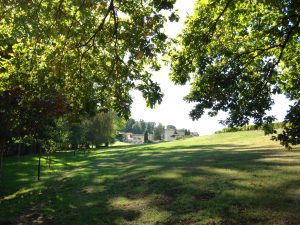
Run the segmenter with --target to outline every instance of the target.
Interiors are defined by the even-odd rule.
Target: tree
[[[153,134],[155,126],[155,122],[147,122],[147,130],[149,134]]]
[[[175,47],[171,54],[172,58],[172,67],[171,78],[177,84],[183,84],[192,79],[191,92],[184,98],[189,102],[197,102],[196,107],[189,113],[193,120],[198,119],[209,109],[208,115],[215,116],[220,111],[228,112],[228,118],[222,122],[231,127],[247,125],[252,117],[257,125],[264,125],[266,133],[274,133],[271,123],[276,119],[272,116],[267,116],[266,111],[271,109],[273,103],[272,95],[282,93],[294,102],[285,118],[285,126],[283,134],[276,137],[286,146],[300,143],[300,120],[299,116],[300,100],[299,88],[300,84],[299,74],[300,68],[300,34],[299,30],[300,16],[300,5],[298,0],[276,0],[272,1],[258,0],[253,1],[215,0],[210,1],[198,0],[195,7],[194,15],[188,18],[185,29],[180,39],[181,47]]]
[[[145,121],[144,120],[140,120],[139,122],[141,129],[141,130],[144,134],[147,129],[147,125]]]
[[[144,134],[144,143],[148,143],[149,141],[148,135],[148,131],[145,131]]]
[[[38,115],[35,119],[28,120],[24,127],[26,134],[30,134],[31,125],[36,125],[34,121],[44,121],[45,126],[51,126],[57,118],[64,114],[83,115],[96,113],[96,111],[107,112],[111,110],[126,118],[130,116],[130,108],[132,100],[129,92],[133,89],[141,91],[149,108],[161,102],[162,94],[158,84],[151,79],[151,72],[160,68],[158,57],[164,53],[167,37],[163,32],[163,25],[167,20],[164,10],[172,11],[169,20],[177,20],[173,7],[175,0],[126,1],[120,0],[98,1],[89,0],[27,1],[19,1],[9,0],[0,2],[0,98],[17,92],[17,98],[11,111],[22,112],[24,118],[32,118],[31,111]],[[4,118],[6,126],[12,131],[14,126],[10,123],[23,122],[10,117],[20,113],[11,114],[3,113],[9,106],[10,102],[5,100],[5,105],[1,104],[1,119]],[[2,135],[1,142],[6,142],[9,138]],[[41,124],[39,130],[43,131]]]
[[[93,145],[97,147],[102,144],[105,144],[107,147],[111,142],[113,144],[116,133],[114,129],[115,129],[114,122],[114,113],[110,112],[106,113],[98,113],[94,116],[90,118],[87,118],[83,123],[84,128],[85,132],[84,135],[88,145]]]
[[[63,117],[59,117],[55,122],[54,126],[48,127],[46,134],[45,140],[42,144],[47,153],[56,152],[54,151],[60,150],[67,149],[70,142],[71,136],[70,137],[71,130],[68,121]]]
[[[137,122],[132,118],[130,118],[126,123],[126,125],[124,131],[127,132],[132,132],[132,129],[133,125]]]
[[[144,132],[143,131],[141,127],[141,125],[139,121],[137,121],[133,124],[132,129],[132,133],[136,134],[140,134]]]
[[[167,129],[171,129],[176,130],[176,127],[173,125],[167,125]]]
[[[162,140],[164,132],[164,126],[160,123],[159,122],[158,127],[157,125],[154,129],[154,140]]]
[[[74,151],[74,155],[75,154],[75,150],[78,149],[79,144],[83,143],[82,142],[82,127],[80,123],[78,122],[77,122],[70,123],[70,127],[69,125],[70,131],[70,135],[69,135],[71,147]]]

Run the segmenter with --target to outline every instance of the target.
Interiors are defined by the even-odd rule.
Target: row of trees
[[[82,148],[87,149],[93,147],[98,147],[103,144],[107,146],[115,141],[115,138],[119,131],[124,128],[125,124],[124,120],[118,117],[115,113],[109,112],[105,113],[98,113],[91,117],[85,117],[75,121],[68,117],[60,117],[54,121],[54,123],[50,126],[43,127],[44,129],[41,136],[41,132],[38,136],[28,134],[22,137],[18,137],[17,135],[10,137],[6,143],[5,148],[5,153],[10,155],[17,154],[19,155],[24,154],[45,152],[50,153],[58,150],[69,149],[75,149]],[[4,151],[2,153],[3,156]]]
[[[103,145],[107,146],[115,141],[115,137],[120,130],[124,128],[125,121],[117,116],[116,113],[109,112],[105,113],[97,113],[93,116],[82,117],[80,119],[75,119],[69,116],[62,116],[56,119],[54,119],[52,125],[41,124],[41,127],[37,128],[41,131],[38,133],[28,133],[22,136],[18,130],[9,130],[5,144],[1,146],[0,171],[0,176],[2,169],[2,161],[4,154],[9,155],[32,154],[31,153],[39,154],[38,173],[38,179],[40,179],[41,163],[41,154],[47,152],[49,165],[50,167],[50,153],[60,150],[73,149],[75,155],[75,150],[79,148],[82,149],[87,149]]]
[[[135,119],[131,118],[126,122],[125,128],[121,131],[123,132],[127,132],[135,134],[144,134],[144,139],[148,141],[148,135],[151,134],[153,135],[155,141],[156,140],[162,140],[165,128],[165,126],[163,126],[160,122],[157,126],[155,122],[146,122],[143,120],[136,121]],[[166,126],[169,127],[169,126],[175,129],[176,129],[175,126],[171,125]]]
[[[136,121],[135,119],[131,118],[127,121],[127,122],[124,129],[123,128],[123,132],[129,132],[135,134],[142,134],[146,132],[146,131],[151,134],[153,134],[154,130],[156,125],[155,122],[146,122],[143,120]]]
[[[223,128],[222,130],[214,132],[216,133],[214,134],[228,133],[242,131],[249,131],[258,130],[262,130],[266,129],[265,127],[254,125],[245,125],[247,126],[237,127],[231,127]],[[278,123],[273,123],[271,126],[273,127],[270,129],[282,129],[283,127],[283,123],[281,122],[276,122]]]

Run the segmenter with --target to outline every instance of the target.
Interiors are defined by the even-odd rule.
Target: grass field
[[[276,142],[271,141],[259,131],[248,132],[228,133],[194,138],[166,143],[135,146],[117,146],[106,149],[101,149],[87,153],[80,152],[74,156],[72,152],[56,153],[53,157],[53,163],[49,170],[44,157],[42,171],[42,179],[38,182],[36,176],[37,156],[10,157],[4,159],[4,166],[0,186],[0,224],[104,224],[171,225],[175,224],[238,225],[257,224],[300,225],[300,153],[299,148],[292,151],[286,151]]]

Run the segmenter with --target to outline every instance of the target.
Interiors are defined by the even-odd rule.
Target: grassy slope
[[[70,152],[56,154],[54,158],[54,164],[51,169],[47,169],[44,161],[42,181],[36,182],[36,172],[37,156],[16,157],[5,159],[4,171],[0,185],[0,223],[48,224],[186,224],[226,225],[233,224],[300,224],[300,153],[299,149],[290,152],[282,151],[282,147],[271,141],[259,131],[228,133],[158,144],[139,146],[118,146],[108,149],[101,149],[87,154],[81,153],[75,156]]]

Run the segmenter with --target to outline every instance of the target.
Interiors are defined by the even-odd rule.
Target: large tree
[[[176,19],[173,9],[175,0],[152,0],[148,1],[132,0],[128,1],[118,0],[22,0],[0,0],[0,99],[8,97],[14,101],[14,105],[1,105],[0,113],[5,121],[9,130],[12,126],[7,123],[15,120],[7,116],[8,109],[16,115],[23,114],[25,118],[31,118],[28,124],[34,124],[40,120],[48,122],[48,118],[53,119],[47,125],[51,124],[55,118],[67,113],[78,114],[88,114],[95,113],[96,109],[104,112],[112,110],[125,117],[129,118],[132,99],[129,93],[133,88],[142,92],[148,106],[152,107],[157,103],[161,103],[162,95],[158,84],[151,80],[151,71],[160,69],[158,58],[163,52],[168,37],[163,33],[163,25],[167,20],[165,10],[171,11],[170,21]],[[30,115],[32,110],[40,115],[35,119]],[[7,104],[10,104],[10,100],[6,100]],[[48,116],[45,121],[43,115]]]
[[[190,102],[197,102],[195,107],[189,115],[194,119],[199,119],[210,108],[209,115],[214,116],[220,111],[227,111],[229,116],[223,123],[229,126],[242,126],[249,123],[252,117],[257,125],[265,124],[266,131],[271,132],[275,131],[269,126],[275,118],[266,115],[266,111],[270,110],[273,104],[272,95],[282,93],[293,102],[285,118],[285,128],[283,134],[278,136],[283,145],[300,144],[300,89],[300,26],[300,7],[299,0],[247,0],[243,1],[233,0],[197,0],[193,16],[188,18],[184,31],[180,38],[179,44],[172,53],[172,71],[171,78],[177,84],[184,84],[191,79],[191,92],[184,98]]]

